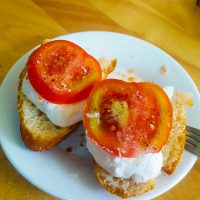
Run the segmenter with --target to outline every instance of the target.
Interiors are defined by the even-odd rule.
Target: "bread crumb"
[[[68,153],[72,152],[73,148],[70,146],[71,147],[67,147],[66,150]]]
[[[104,76],[105,80],[107,78],[109,74],[113,72],[117,64],[117,60],[116,59],[112,59],[114,60],[111,60],[107,68],[103,69]]]
[[[160,72],[163,74],[166,74],[168,70],[167,66],[165,65],[164,65],[160,68]]]
[[[127,72],[130,74],[134,74],[136,72],[132,69],[128,69]]]
[[[187,106],[190,107],[193,105],[193,99],[191,98],[192,99],[188,99],[188,101],[186,103]]]
[[[128,81],[131,82],[132,82],[136,80],[135,77],[131,77],[133,76],[129,77],[128,76]]]
[[[109,61],[108,58],[105,57],[101,57],[98,61],[102,69],[103,80],[104,79],[106,79],[110,73],[112,73],[116,67],[117,63],[117,59],[116,58]]]

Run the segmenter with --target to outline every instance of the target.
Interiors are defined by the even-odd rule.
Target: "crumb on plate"
[[[66,152],[70,153],[71,151],[72,153],[73,148],[70,146],[66,148]]]
[[[160,71],[162,74],[166,74],[168,70],[167,66],[166,65],[162,65],[164,66],[161,66]]]
[[[132,69],[128,69],[127,72],[130,74],[134,74],[136,72]]]
[[[127,80],[130,82],[132,82],[136,80],[135,77],[131,76],[130,77],[129,76]]]

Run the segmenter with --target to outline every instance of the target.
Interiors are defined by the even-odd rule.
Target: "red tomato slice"
[[[99,64],[96,59],[91,56],[85,52],[82,48],[75,44],[71,42],[64,40],[56,40],[44,44],[34,51],[29,58],[27,63],[27,67],[28,77],[34,89],[38,92],[40,96],[49,101],[53,103],[60,104],[67,104],[76,102],[86,98],[89,94],[94,84],[101,80],[102,72]]]
[[[152,83],[136,83],[134,82],[130,83],[114,79],[108,79],[102,81],[95,85],[90,94],[86,105],[84,109],[84,115],[83,120],[88,138],[94,142],[99,146],[115,156],[131,157],[135,157],[139,154],[146,153],[152,153],[159,152],[166,143],[171,129],[172,121],[172,107],[169,99],[162,88]]]

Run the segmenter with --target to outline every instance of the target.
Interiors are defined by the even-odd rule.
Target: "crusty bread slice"
[[[184,93],[175,93],[172,98],[173,114],[173,123],[171,132],[167,143],[162,151],[164,160],[163,165],[163,169],[166,173],[170,174],[174,171],[180,160],[183,152],[185,141],[185,106],[188,105],[188,106],[192,105],[192,99],[191,95]],[[130,179],[125,179],[117,178],[112,176],[94,161],[94,167],[97,178],[102,186],[107,190],[112,193],[123,198],[125,198],[133,196],[137,196],[146,192],[154,188],[155,186],[155,180],[153,179],[148,181],[144,183],[136,183],[133,179],[129,178]]]
[[[24,69],[20,75],[19,80],[18,91],[18,95],[17,102],[20,122],[20,126],[21,134],[23,140],[26,145],[26,146],[35,151],[43,151],[51,149],[53,147],[63,140],[77,125],[75,125],[68,127],[64,128],[56,126],[50,122],[46,115],[38,110],[36,106],[34,106],[31,102],[22,92],[22,85],[23,77],[24,79],[26,73],[26,69]]]
[[[184,149],[186,134],[185,125],[186,127],[185,111],[185,107],[188,106],[192,106],[192,95],[187,93],[180,93],[176,92],[173,96],[172,100],[173,112],[173,120],[172,129],[168,140],[162,151],[163,155],[163,169],[168,175],[172,174],[175,170],[177,166],[180,161]]]

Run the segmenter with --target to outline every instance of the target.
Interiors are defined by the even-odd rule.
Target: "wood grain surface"
[[[184,68],[191,76],[200,90],[200,7],[196,6],[195,0],[98,0],[37,0],[0,0],[0,30],[1,34],[0,41],[0,84],[11,67],[23,54],[46,38],[52,38],[56,36],[79,31],[98,30],[104,30],[125,33],[141,38],[154,44],[162,49],[179,61]],[[11,200],[17,199],[24,200],[50,200],[57,199],[38,189],[25,180],[12,166],[7,159],[0,148],[0,199]],[[169,191],[155,200],[180,200],[184,199],[191,200],[200,200],[200,161],[199,159],[191,171],[179,184]]]

